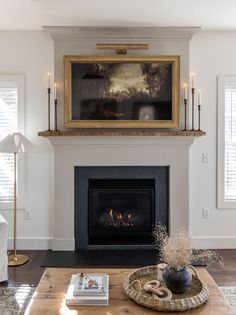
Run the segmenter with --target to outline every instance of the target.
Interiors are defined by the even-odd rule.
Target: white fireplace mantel
[[[54,148],[54,182],[53,229],[52,250],[74,250],[74,166],[169,166],[169,220],[170,234],[182,227],[189,231],[189,151],[195,137],[98,137],[80,137],[69,136],[65,137],[50,137],[48,138]]]
[[[194,140],[196,140],[196,137],[156,137],[148,136],[144,137],[130,136],[123,137],[115,136],[107,137],[99,136],[95,137],[91,136],[78,137],[70,136],[65,137],[61,136],[59,137],[48,137],[52,145],[56,146],[59,145],[82,145],[105,146],[103,145],[112,146],[151,146],[180,146],[184,146],[188,147],[192,145]]]

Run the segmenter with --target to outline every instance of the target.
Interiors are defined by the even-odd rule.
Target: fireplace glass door
[[[88,198],[89,209],[88,218],[88,240],[90,245],[115,244],[149,244],[153,242],[152,234],[152,230],[154,223],[155,199],[155,179],[89,179]]]

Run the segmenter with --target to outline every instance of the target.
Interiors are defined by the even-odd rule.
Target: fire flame
[[[111,208],[109,208],[108,211],[109,222],[108,223],[109,226],[117,227],[121,227],[134,226],[134,224],[132,219],[132,215],[129,211],[128,214],[129,215],[122,215],[122,213]]]
[[[113,209],[111,207],[109,210],[109,214],[113,222]]]

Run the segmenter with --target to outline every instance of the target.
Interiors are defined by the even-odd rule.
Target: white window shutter
[[[0,140],[9,134],[17,131],[17,85],[12,83],[0,83]],[[0,202],[8,202],[13,200],[13,154],[5,153],[0,153]]]
[[[236,84],[226,84],[225,87],[225,139],[224,170],[224,199],[227,201],[236,201]]]

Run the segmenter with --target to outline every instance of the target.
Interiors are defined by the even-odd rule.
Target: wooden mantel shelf
[[[38,132],[38,136],[47,137],[55,137],[78,136],[155,136],[160,137],[164,136],[171,137],[198,137],[205,136],[207,132],[201,131],[190,131],[192,130],[184,131],[173,131],[157,130],[147,130],[131,130],[133,131],[127,130],[81,130],[73,131],[70,130],[66,131],[44,131]]]

